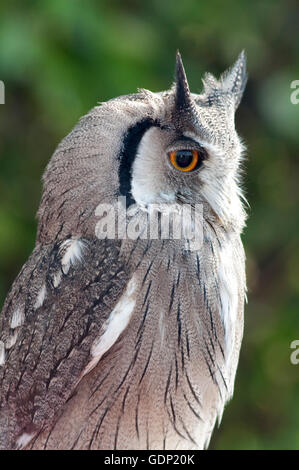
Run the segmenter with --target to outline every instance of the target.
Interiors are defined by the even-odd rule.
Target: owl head
[[[218,79],[208,72],[203,79],[203,91],[199,94],[191,94],[180,54],[176,58],[175,81],[170,90],[156,93],[141,89],[135,94],[114,98],[93,108],[77,125],[58,147],[45,171],[43,196],[39,212],[38,240],[44,242],[62,239],[69,236],[93,234],[95,225],[95,209],[101,203],[114,204],[120,196],[126,197],[127,206],[134,204],[143,207],[153,204],[203,204],[205,217],[213,219],[225,227],[243,228],[245,217],[241,201],[242,196],[239,184],[239,170],[243,147],[235,129],[235,112],[240,102],[246,83],[246,61],[243,51],[233,66]]]

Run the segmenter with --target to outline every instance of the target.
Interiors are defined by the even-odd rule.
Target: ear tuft
[[[175,107],[178,113],[182,110],[187,111],[193,106],[189,87],[185,71],[180,53],[178,50],[176,55],[175,84]]]
[[[194,128],[194,126],[199,126],[198,118],[195,105],[192,98],[182,60],[180,53],[177,50],[176,58],[175,81],[173,89],[174,97],[174,104],[172,112],[172,120],[176,127],[180,129],[180,133],[184,129],[190,128]]]
[[[244,50],[243,50],[235,63],[231,68],[224,72],[220,78],[221,89],[223,93],[231,93],[234,99],[235,109],[237,109],[242,97],[246,84],[247,80],[246,65],[246,58]]]

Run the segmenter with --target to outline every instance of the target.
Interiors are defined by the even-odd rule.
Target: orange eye
[[[198,167],[201,162],[201,160],[199,156],[199,152],[196,150],[177,150],[179,151],[174,151],[170,152],[170,160],[173,166],[177,169],[181,171],[188,172],[190,172],[198,168]]]

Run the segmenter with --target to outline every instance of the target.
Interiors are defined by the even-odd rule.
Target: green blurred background
[[[169,88],[173,78],[175,51],[180,48],[192,91],[200,92],[202,72],[208,70],[218,75],[235,60],[241,49],[245,48],[248,58],[249,80],[243,102],[237,114],[237,128],[249,147],[244,184],[250,205],[248,224],[243,236],[247,257],[249,301],[246,311],[245,334],[237,377],[234,398],[225,411],[222,425],[213,435],[211,449],[299,449],[299,367],[290,363],[290,342],[299,338],[299,251],[298,244],[299,222],[298,202],[299,168],[298,154],[299,132],[299,106],[290,103],[290,83],[299,78],[299,59],[298,10],[295,1],[206,1],[186,0],[112,1],[46,0],[21,2],[13,1],[0,3],[0,78],[6,85],[6,104],[0,106],[0,301],[1,306],[12,282],[33,248],[36,230],[36,213],[41,193],[41,175],[57,144],[71,129],[81,116],[97,103],[119,95],[134,92],[139,87],[157,91]]]

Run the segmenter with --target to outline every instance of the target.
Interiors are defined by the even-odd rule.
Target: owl
[[[245,56],[242,52],[234,65],[218,79],[208,73],[204,76],[202,94],[191,94],[180,54],[176,58],[175,80],[170,90],[154,93],[141,88],[138,93],[114,98],[93,108],[58,146],[43,175],[43,192],[38,214],[39,223],[35,248],[11,288],[0,316],[0,449],[207,449],[215,423],[220,422],[225,404],[232,396],[243,331],[243,314],[246,291],[244,252],[240,236],[246,219],[240,182],[240,168],[244,147],[235,129],[234,117],[246,84]],[[182,222],[182,236],[171,237],[177,214]],[[148,233],[153,214],[158,222],[157,237]],[[191,244],[187,224],[194,235],[201,234],[200,243]],[[193,210],[188,222],[180,216],[187,205]],[[170,227],[170,235],[161,237],[167,219]],[[195,218],[194,207],[200,207],[200,217]],[[112,236],[106,226],[114,228]]]

